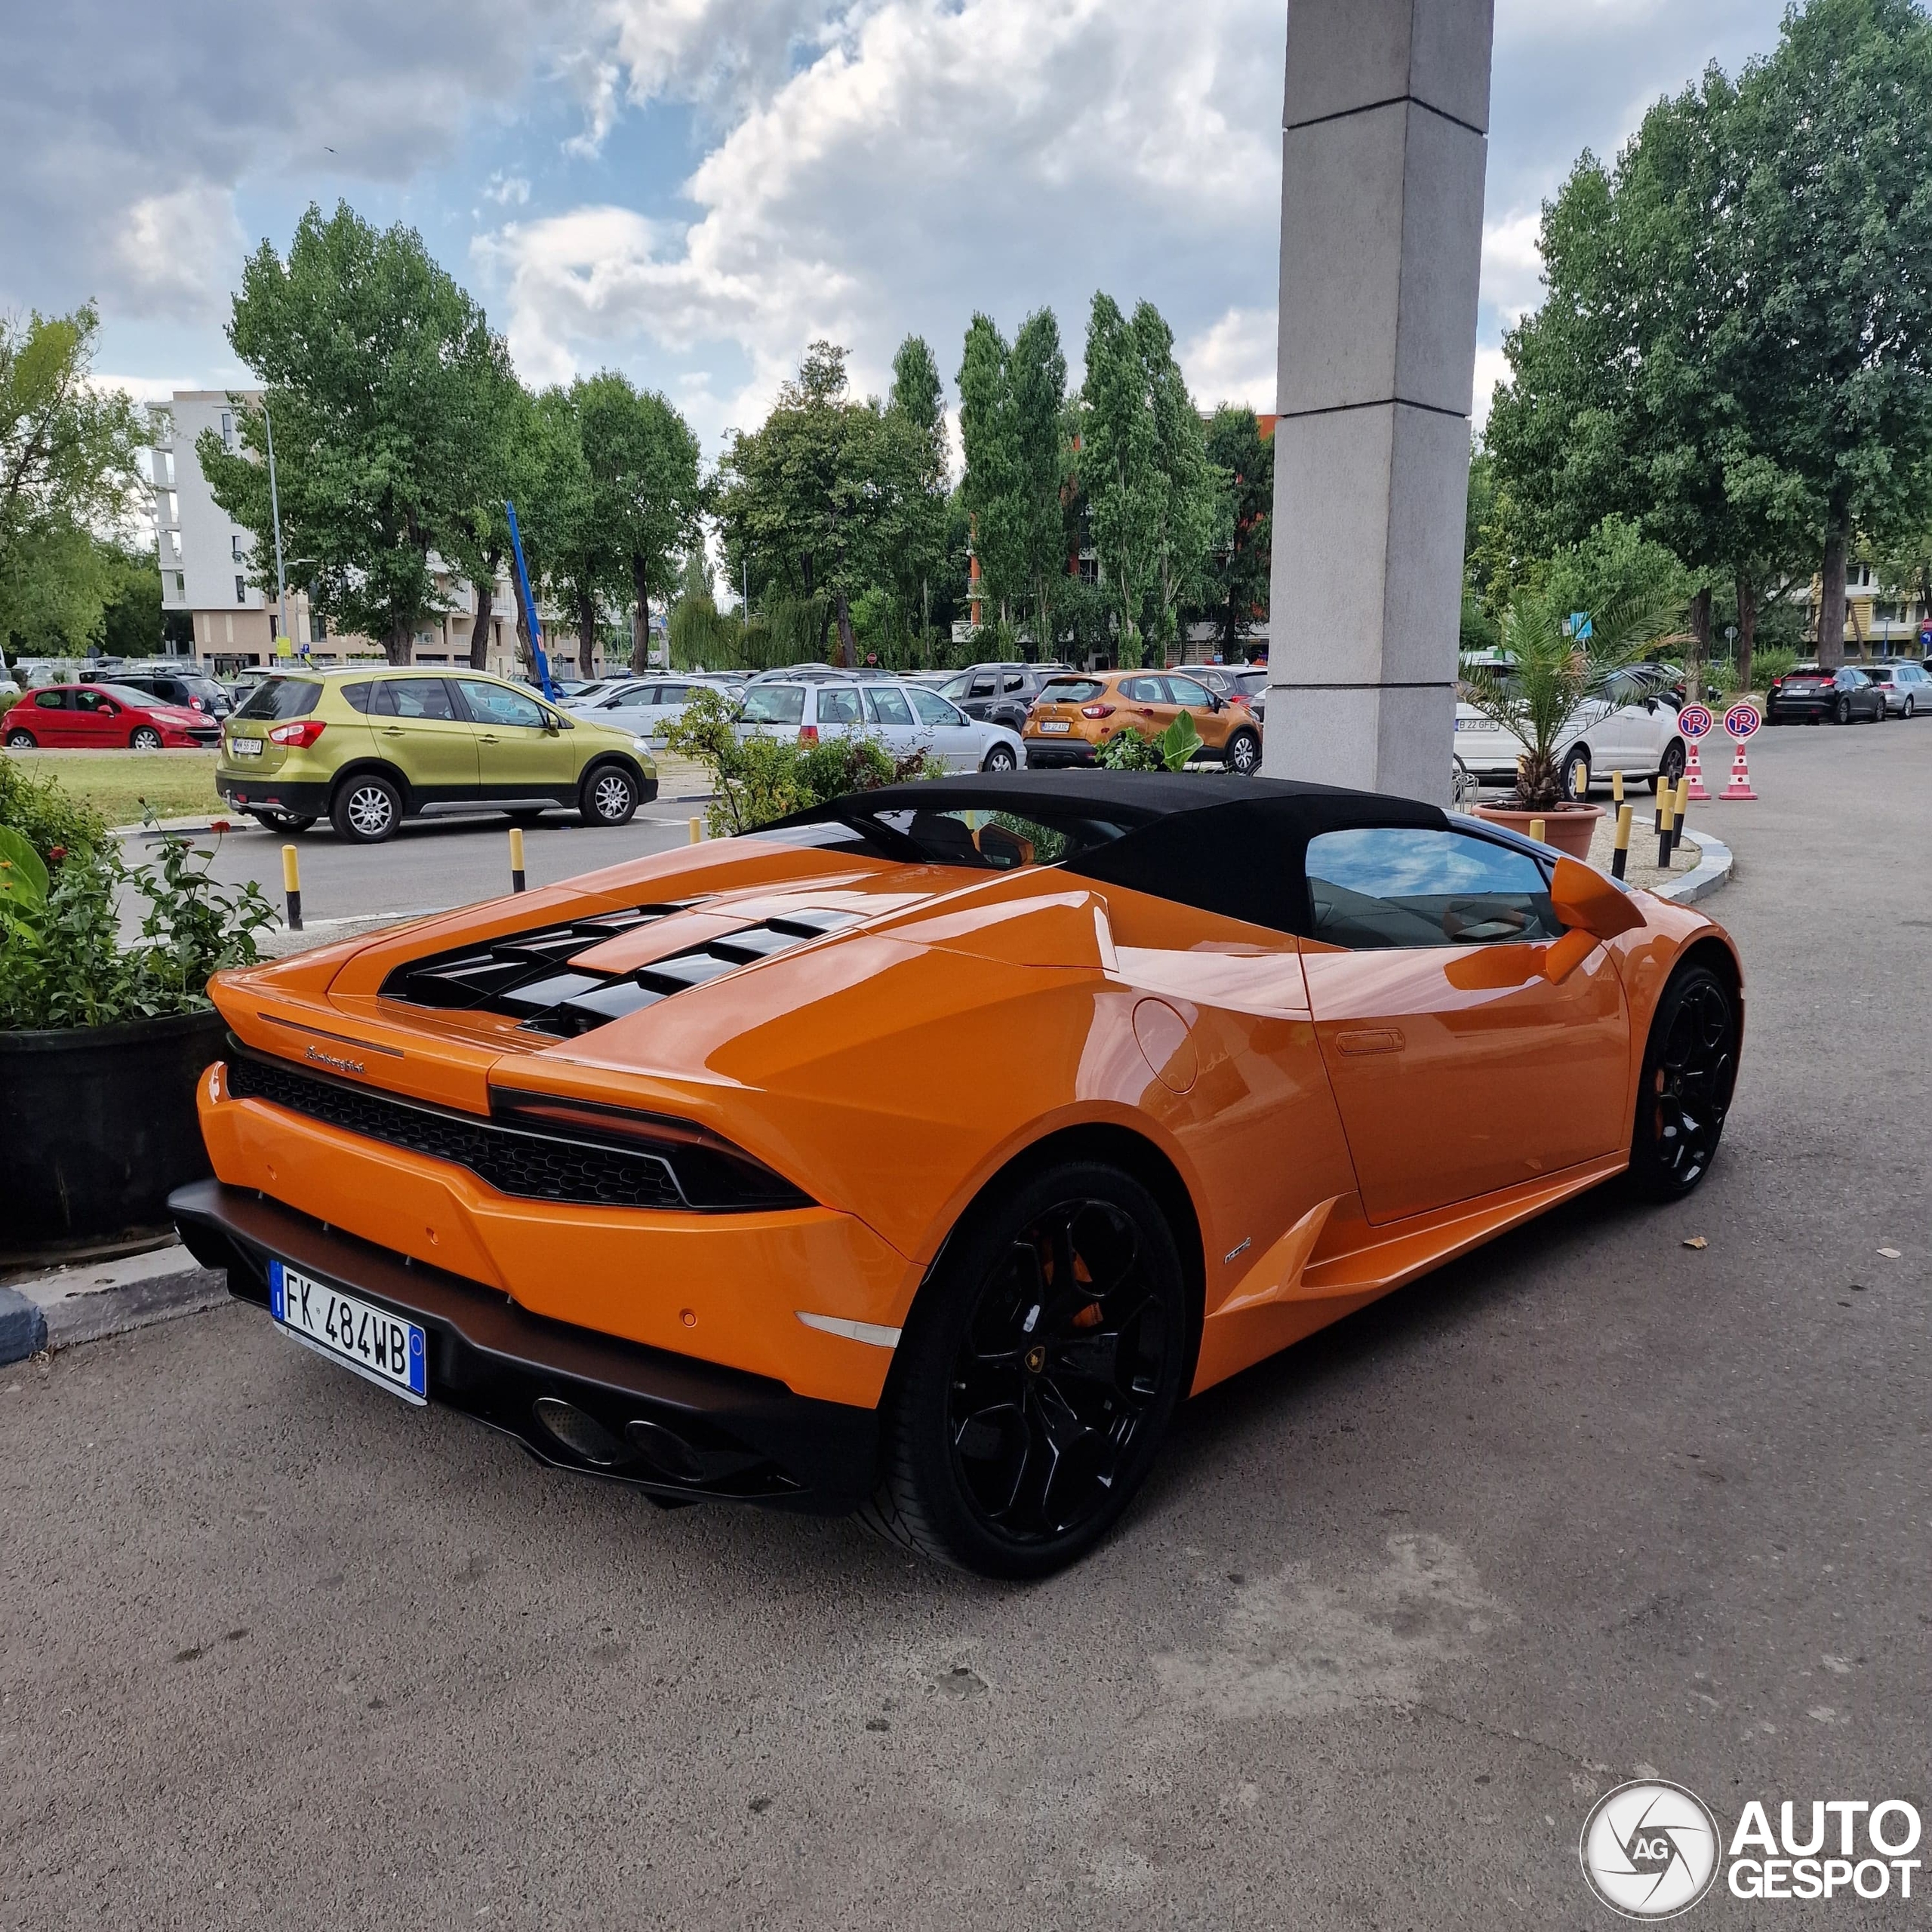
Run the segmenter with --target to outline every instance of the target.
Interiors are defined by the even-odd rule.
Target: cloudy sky
[[[534,383],[613,365],[670,395],[713,450],[726,426],[754,423],[806,341],[824,334],[849,345],[862,388],[882,389],[900,338],[924,334],[949,380],[971,312],[984,308],[1009,332],[1033,308],[1054,306],[1075,368],[1092,291],[1154,300],[1173,325],[1197,399],[1272,407],[1284,0],[176,0],[162,9],[128,0],[17,1],[0,84],[0,307],[60,311],[93,297],[104,316],[99,369],[146,395],[246,380],[222,333],[242,256],[264,236],[283,248],[303,206],[345,198],[375,222],[407,221],[482,301]],[[1774,42],[1782,0],[1499,0],[1478,389],[1486,397],[1504,322],[1537,298],[1536,211],[1586,144],[1611,152],[1649,102],[1715,60],[1731,69]]]

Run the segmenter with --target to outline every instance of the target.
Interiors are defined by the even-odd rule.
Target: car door
[[[1608,951],[1599,946],[1560,981],[1546,977],[1551,943],[1561,936],[1541,863],[1526,852],[1472,832],[1381,826],[1322,832],[1309,842],[1306,862],[1312,933],[1302,952],[1318,1041],[1341,1113],[1368,1220],[1380,1223],[1447,1208],[1612,1154],[1628,1143],[1629,1023],[1622,985]]]
[[[1179,706],[1171,700],[1164,681],[1160,676],[1150,673],[1124,678],[1118,686],[1120,705],[1129,724],[1144,737],[1158,737],[1178,714]]]
[[[32,732],[36,743],[52,747],[76,743],[73,692],[57,690],[34,692]]]
[[[1184,709],[1192,716],[1197,733],[1205,745],[1219,750],[1230,735],[1232,724],[1225,702],[1217,706],[1215,696],[1205,685],[1193,677],[1168,673],[1163,681],[1177,716]]]
[[[977,769],[980,752],[980,731],[964,714],[938,694],[916,686],[903,687],[908,702],[918,721],[920,728],[915,744],[928,750],[948,773]]]
[[[576,750],[554,713],[534,697],[488,680],[460,678],[455,681],[475,731],[478,798],[541,796],[565,801],[575,795]]]
[[[88,687],[72,693],[72,709],[67,714],[72,734],[69,742],[77,746],[95,748],[125,745],[134,724],[119,705],[101,691]]]
[[[918,727],[905,691],[897,686],[868,685],[863,693],[866,727],[896,760],[909,757],[915,750]]]
[[[475,729],[461,711],[449,681],[439,677],[380,679],[369,702],[370,722],[377,750],[401,768],[417,800],[426,803],[468,801],[477,797],[479,763]]]
[[[860,729],[862,723],[862,704],[860,688],[855,685],[820,684],[813,688],[815,702],[814,719],[820,742],[843,737]]]

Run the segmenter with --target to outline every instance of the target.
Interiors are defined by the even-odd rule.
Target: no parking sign
[[[1683,737],[1694,742],[1710,733],[1715,722],[1710,711],[1701,704],[1691,703],[1683,706],[1678,715],[1678,730]]]
[[[1736,746],[1730,784],[1721,795],[1724,799],[1749,800],[1758,796],[1751,787],[1746,750],[1746,742],[1759,731],[1763,720],[1756,706],[1742,700],[1728,708],[1723,721],[1724,728]]]
[[[1761,716],[1756,706],[1747,702],[1740,701],[1730,706],[1724,717],[1724,729],[1735,740],[1742,743],[1756,734],[1762,723]]]

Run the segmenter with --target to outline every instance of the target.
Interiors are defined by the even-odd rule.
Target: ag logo
[[[1681,1786],[1659,1780],[1624,1784],[1599,1800],[1586,1819],[1579,1847],[1584,1875],[1600,1902],[1623,1916],[1644,1920],[1664,1920],[1687,1911],[1703,1897],[1718,1876],[1721,1841],[1715,1817],[1699,1798]]]

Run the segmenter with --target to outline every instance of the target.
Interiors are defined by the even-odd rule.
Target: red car
[[[158,701],[146,693],[114,684],[56,685],[30,691],[5,715],[4,739],[7,747],[155,749],[217,746],[221,736],[219,721],[202,712]]]

